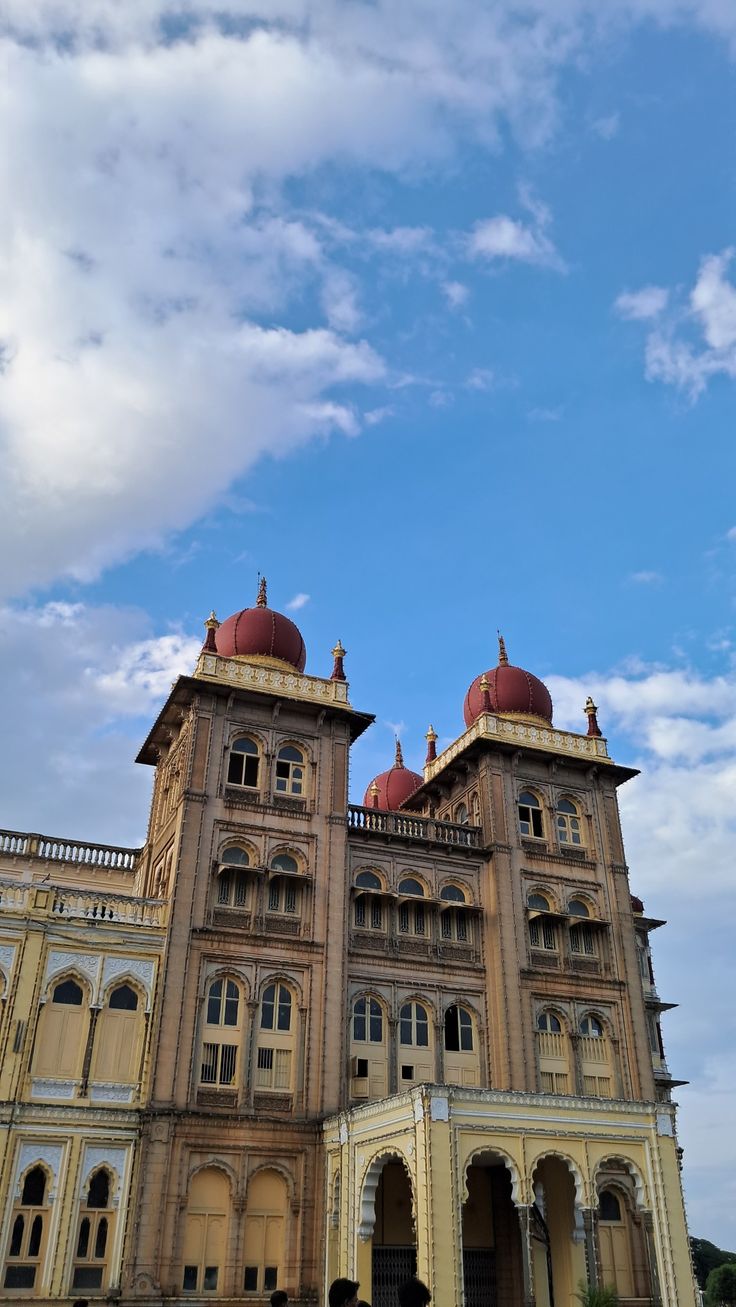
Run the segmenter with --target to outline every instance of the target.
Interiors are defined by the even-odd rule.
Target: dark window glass
[[[414,878],[406,878],[400,882],[398,889],[401,894],[423,897],[425,893],[423,886]]]
[[[409,1045],[412,1043],[412,1004],[406,1004],[402,1006],[400,1013],[400,1044]]]
[[[402,1064],[401,1069],[401,1078],[404,1080],[412,1080],[414,1077],[414,1065]]]
[[[217,980],[210,986],[208,998],[207,1023],[211,1025],[217,1025],[220,1021],[222,992],[222,980]]]
[[[568,905],[568,912],[572,915],[586,918],[590,917],[590,911],[586,904],[582,901],[577,899],[572,899]]]
[[[216,1083],[217,1077],[218,1053],[219,1045],[212,1043],[204,1043],[202,1053],[201,1078],[201,1082],[205,1084],[212,1083]]]
[[[298,865],[295,859],[291,856],[287,854],[280,854],[271,859],[271,869],[284,871],[289,874],[298,874]]]
[[[440,893],[440,898],[445,901],[460,902],[466,902],[464,893],[457,886],[451,885],[443,887]]]
[[[460,1042],[462,1051],[472,1051],[473,1046],[472,1031],[472,1020],[469,1013],[460,1008]]]
[[[230,1026],[236,1026],[238,1022],[239,992],[236,984],[232,981],[228,979],[226,989],[225,1009],[224,1018],[224,1024]]]
[[[256,1292],[258,1287],[258,1268],[254,1266],[246,1266],[244,1274],[244,1291],[249,1292]]]
[[[357,887],[368,889],[381,889],[381,882],[378,876],[374,873],[370,871],[364,871],[357,874],[355,883]]]
[[[248,852],[242,848],[235,846],[227,849],[222,853],[221,862],[242,866],[246,866],[250,865],[250,858]]]
[[[569,799],[561,799],[557,804],[558,811],[576,816],[578,814],[574,804]]]
[[[258,786],[259,759],[257,747],[254,742],[248,739],[239,739],[233,743],[229,758],[227,779],[229,783],[254,788]]]
[[[258,1050],[258,1056],[257,1060],[258,1068],[264,1070],[272,1070],[273,1066],[273,1048],[269,1047],[260,1047]]]
[[[598,1038],[602,1037],[603,1033],[603,1029],[601,1023],[594,1017],[590,1016],[583,1019],[580,1024],[580,1030],[582,1034]]]
[[[549,911],[550,905],[548,900],[541,894],[532,893],[528,897],[527,902],[528,908],[539,911]]]
[[[46,1182],[46,1172],[40,1167],[34,1167],[27,1175],[23,1187],[21,1200],[22,1206],[42,1206],[44,1201]]]
[[[269,985],[264,992],[262,1001],[261,1016],[261,1028],[272,1030],[274,1025],[275,985]]]
[[[278,1030],[283,1031],[289,1031],[291,1023],[291,992],[284,986],[280,984],[279,989],[278,1018]]]
[[[104,1258],[106,1249],[108,1226],[107,1218],[104,1217],[99,1220],[95,1242],[94,1256],[98,1259]]]
[[[382,1030],[382,1010],[379,1003],[374,999],[370,999],[370,1038],[371,1042],[382,1042],[383,1035]]]
[[[76,1254],[77,1258],[86,1258],[88,1251],[89,1244],[90,1226],[89,1218],[85,1217],[80,1224],[79,1236]]]
[[[197,1266],[185,1266],[183,1273],[183,1281],[182,1286],[184,1291],[196,1291],[197,1285]]]
[[[543,827],[541,807],[538,799],[531,792],[524,792],[519,796],[518,805],[518,810],[520,833],[525,836],[539,838],[543,837]]]
[[[269,889],[269,901],[268,906],[270,911],[278,911],[280,906],[280,899],[281,897],[279,881],[275,880],[271,882]]]
[[[19,1257],[21,1250],[23,1233],[24,1229],[24,1215],[18,1214],[14,1222],[13,1226],[10,1246],[8,1255],[11,1257]]]
[[[214,1266],[205,1267],[203,1279],[203,1290],[213,1291],[217,1289],[218,1275],[219,1268]]]
[[[94,1289],[102,1287],[103,1268],[91,1266],[77,1266],[74,1271],[72,1288]]]
[[[38,1256],[40,1250],[43,1230],[43,1219],[41,1215],[37,1214],[34,1219],[31,1228],[28,1247],[28,1257],[34,1257]]]
[[[361,927],[365,926],[366,918],[366,895],[360,895],[355,902],[355,909],[354,913],[356,926]]]
[[[221,1046],[220,1084],[229,1085],[234,1083],[235,1077],[236,1056],[237,1050],[236,1045],[225,1044]]]
[[[445,1013],[444,1028],[445,1049],[448,1051],[459,1051],[460,1047],[459,1031],[458,1010],[456,1006],[450,1006]]]
[[[425,935],[425,913],[423,905],[416,905],[415,910],[415,933],[419,935]]]
[[[277,1285],[277,1268],[266,1266],[264,1272],[264,1291],[272,1291],[276,1289]]]
[[[9,1288],[33,1288],[35,1283],[36,1267],[27,1265],[9,1264],[6,1269],[4,1283],[4,1287]]]
[[[371,908],[371,928],[380,930],[382,927],[382,909],[380,900],[376,898],[373,898]]]
[[[619,1200],[615,1194],[610,1191],[605,1190],[600,1194],[599,1213],[600,1221],[620,1221],[622,1220]]]
[[[360,998],[354,1003],[353,1014],[353,1036],[356,1041],[361,1042],[365,1041],[366,1037],[366,1002],[365,998]]]
[[[80,1006],[83,1001],[83,992],[80,986],[74,980],[68,979],[56,986],[53,992],[53,1001],[60,1004]]]
[[[138,995],[132,987],[126,984],[124,984],[114,989],[110,996],[109,1007],[112,1009],[136,1011],[138,1007]]]
[[[356,1078],[367,1078],[368,1074],[368,1058],[356,1058],[356,1065],[355,1074]]]

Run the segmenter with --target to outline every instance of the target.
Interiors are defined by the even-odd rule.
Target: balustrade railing
[[[165,903],[161,900],[129,897],[124,895],[108,894],[91,891],[84,891],[53,887],[52,915],[72,919],[81,919],[99,922],[112,922],[133,925],[160,926],[164,920]]]
[[[2,880],[0,884],[0,907],[6,910],[17,911],[23,910],[27,907],[30,887],[27,883]]]
[[[481,828],[472,826],[446,822],[409,813],[383,811],[375,808],[349,804],[347,823],[350,830],[387,835],[463,848],[481,848]]]
[[[0,854],[34,857],[49,861],[72,863],[119,870],[133,870],[141,849],[68,840],[38,834],[0,830]]]

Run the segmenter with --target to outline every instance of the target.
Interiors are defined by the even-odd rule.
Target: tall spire
[[[265,576],[260,577],[256,602],[256,606],[264,608],[267,607],[267,584]]]
[[[492,704],[490,694],[490,683],[487,674],[484,672],[480,679],[479,686],[481,694],[481,704],[483,713],[492,711]]]
[[[597,719],[597,708],[591,696],[588,696],[585,705],[585,709],[588,719],[588,728],[587,735],[602,738],[602,734]]]
[[[398,768],[404,768],[405,764],[404,763],[402,749],[399,737],[396,735],[396,745],[394,766]]]
[[[347,651],[343,647],[340,639],[332,650],[334,661],[333,671],[330,679],[344,681],[346,680],[344,669],[343,661]]]
[[[212,610],[209,617],[204,624],[207,632],[203,648],[204,651],[216,653],[217,649],[215,639],[215,633],[219,628],[220,624],[216,617],[214,610]]]
[[[437,758],[436,747],[437,735],[432,724],[430,724],[425,737],[427,741],[427,748],[426,763],[432,762]]]
[[[499,651],[499,666],[507,666],[509,662],[504,639],[499,630],[497,633],[498,637]]]

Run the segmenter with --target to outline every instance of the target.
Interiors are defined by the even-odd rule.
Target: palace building
[[[617,1287],[622,1307],[693,1307],[696,1302],[680,1180],[672,1086],[662,1040],[649,936],[660,925],[630,892],[616,793],[637,774],[611,760],[590,699],[578,734],[554,728],[550,695],[540,679],[510,663],[502,640],[496,666],[479,674],[465,694],[463,732],[441,753],[431,726],[423,774],[407,769],[397,741],[396,758],[354,806],[348,796],[350,745],[374,720],[351,705],[339,641],[330,676],[308,675],[302,635],[288,618],[268,608],[264,581],[256,603],[219,624],[212,614],[196,669],[176,681],[137,758],[153,769],[153,798],[144,848],[122,849],[11,831],[0,832],[0,1210],[0,1303],[263,1304],[277,1286],[300,1304],[324,1303],[331,1278],[350,1275],[375,1307],[396,1307],[396,1286],[416,1270],[443,1307],[575,1307],[580,1282]]]

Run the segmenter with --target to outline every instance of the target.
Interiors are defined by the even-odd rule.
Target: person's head
[[[371,1304],[368,1303],[364,1300],[358,1300],[357,1307],[371,1307]]]
[[[427,1286],[418,1278],[414,1277],[400,1286],[397,1290],[400,1307],[427,1307],[431,1300],[431,1294]]]
[[[286,1307],[288,1300],[288,1296],[286,1292],[282,1290],[275,1290],[270,1296],[270,1301],[271,1307]]]
[[[329,1307],[358,1307],[357,1291],[359,1287],[359,1283],[346,1278],[337,1278],[330,1286],[328,1295]]]

